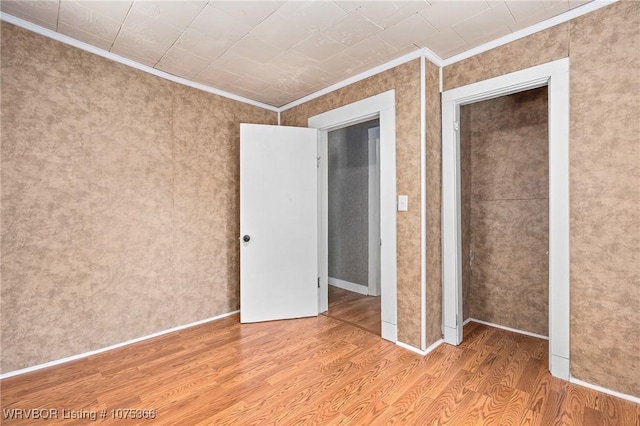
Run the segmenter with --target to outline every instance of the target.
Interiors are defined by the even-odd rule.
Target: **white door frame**
[[[395,90],[390,90],[363,100],[308,118],[308,127],[319,129],[318,154],[320,158],[319,175],[319,227],[320,231],[319,242],[319,312],[325,312],[328,308],[328,193],[328,169],[327,165],[328,131],[377,118],[380,120],[380,237],[381,241],[380,256],[381,273],[380,277],[381,289],[382,337],[393,342],[397,342],[397,317],[396,212],[396,152],[395,129]]]
[[[368,295],[373,296],[381,296],[379,274],[380,276],[380,178],[379,155],[380,127],[376,127],[368,129],[368,154],[369,159],[368,176],[368,237]]]
[[[443,320],[444,342],[455,345],[461,344],[463,315],[462,306],[460,162],[459,153],[459,120],[460,106],[544,86],[548,86],[549,156],[549,340],[550,370],[553,376],[569,380],[569,322],[570,292],[569,261],[569,59],[566,58],[443,92],[442,97],[442,173],[442,231],[443,273]]]

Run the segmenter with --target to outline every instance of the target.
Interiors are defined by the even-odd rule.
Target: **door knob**
[[[244,235],[243,238],[242,238],[244,242],[249,242],[250,240],[250,236],[248,235]]]

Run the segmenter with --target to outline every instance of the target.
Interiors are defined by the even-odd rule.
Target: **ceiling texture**
[[[137,62],[194,82],[276,107],[281,106],[419,49],[427,48],[442,60],[581,6],[589,1],[558,0],[544,1],[522,0],[493,1],[423,0],[394,1],[380,0],[357,1],[325,0],[303,1],[246,1],[240,0],[180,1],[114,0],[108,1],[30,0],[1,0],[0,8],[3,12]]]

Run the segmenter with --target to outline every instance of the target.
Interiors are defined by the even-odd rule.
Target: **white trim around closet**
[[[444,341],[457,346],[462,342],[462,302],[461,212],[459,140],[460,130],[459,114],[461,105],[469,104],[544,86],[548,86],[549,110],[548,116],[549,124],[549,332],[550,372],[556,377],[568,380],[570,376],[569,282],[569,59],[566,58],[443,92],[442,97],[442,171],[443,317]]]

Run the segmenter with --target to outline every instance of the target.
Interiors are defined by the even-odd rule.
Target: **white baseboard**
[[[125,346],[152,338],[156,337],[213,321],[239,313],[241,311],[238,310],[230,312],[184,325],[178,326],[147,335],[123,342],[106,347],[91,351],[40,364],[22,369],[0,374],[0,380],[53,366],[76,360]]]
[[[393,324],[386,322],[383,320],[381,324],[381,337],[386,340],[391,341],[389,342],[396,343],[397,341],[397,324]]]
[[[328,284],[342,289],[358,293],[364,295],[368,295],[368,286],[347,281],[331,277],[328,277]]]
[[[607,394],[623,399],[627,400],[636,404],[640,404],[640,397],[635,396],[619,392],[580,380],[570,375],[569,382],[577,385],[585,387]]]
[[[549,370],[552,376],[568,381],[570,378],[570,360],[566,357],[561,356],[554,354],[550,354],[549,359]]]
[[[462,340],[462,339],[458,337],[458,329],[456,328],[449,327],[445,326],[443,329],[443,338],[444,342],[448,343],[448,344],[456,346],[460,344]]]
[[[444,343],[444,340],[440,339],[425,349],[424,351],[402,342],[396,342],[397,345],[403,348],[424,356],[428,354],[434,350],[439,346]]]
[[[444,343],[444,339],[440,339],[433,343],[424,350],[425,355],[431,352]]]
[[[585,387],[610,395],[633,402],[633,403],[640,404],[640,397],[635,396],[619,392],[583,381],[570,375],[569,370],[569,360],[566,360],[566,366],[565,363],[565,359],[557,357],[555,359],[555,364],[561,364],[555,369],[563,372],[559,375],[554,373],[554,377],[559,377],[570,382],[571,383]],[[469,318],[462,323],[465,325],[470,322],[474,322],[530,336],[542,339],[548,340],[548,337],[529,332],[511,328],[479,320],[473,318]]]
[[[492,323],[480,320],[473,318],[469,318],[462,324],[465,325],[470,322],[474,322],[492,327],[501,329],[521,334],[545,340],[549,340],[550,337],[534,333],[513,328]]]

